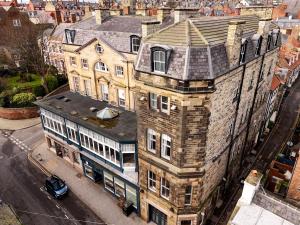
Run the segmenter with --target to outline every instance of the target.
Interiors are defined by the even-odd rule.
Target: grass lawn
[[[38,86],[42,85],[41,84],[41,80],[40,76],[33,74],[32,73],[33,80],[30,82],[21,82],[19,76],[15,76],[7,78],[8,89],[12,89],[13,87],[17,87],[21,89],[29,89]]]

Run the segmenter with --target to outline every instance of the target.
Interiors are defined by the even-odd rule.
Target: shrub
[[[58,81],[58,86],[60,86],[66,84],[68,80],[66,76],[62,74],[59,74],[56,76]]]
[[[19,93],[15,95],[14,95],[11,101],[11,104],[12,106],[21,107],[33,106],[33,103],[36,99],[35,95],[31,93]]]
[[[45,91],[44,87],[42,86],[37,86],[32,88],[34,89],[32,91],[35,96],[40,97],[44,96],[46,92]]]
[[[0,78],[0,93],[6,89],[7,87],[7,82],[4,78]]]
[[[31,74],[27,73],[21,73],[19,74],[20,78],[20,81],[23,82],[29,82],[33,81],[33,76]]]
[[[13,95],[11,90],[7,90],[3,91],[0,95],[0,106],[3,107],[9,107],[12,95]]]
[[[50,92],[56,89],[59,85],[58,86],[58,81],[56,77],[52,75],[49,75],[45,77],[45,81],[47,85],[49,92]]]

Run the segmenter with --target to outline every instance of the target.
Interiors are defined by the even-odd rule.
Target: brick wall
[[[27,119],[32,118],[39,117],[38,108],[38,107],[19,108],[6,108],[0,107],[0,118],[8,119],[12,120]]]

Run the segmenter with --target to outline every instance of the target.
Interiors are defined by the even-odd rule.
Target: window
[[[280,32],[279,30],[276,36],[275,44],[273,45],[278,46],[279,36],[280,36]]]
[[[192,221],[190,220],[183,220],[183,222],[182,220],[180,224],[183,225],[192,225]]]
[[[257,42],[255,53],[255,56],[259,56],[261,51],[262,37],[260,36]]]
[[[61,117],[57,115],[43,109],[41,109],[41,116],[43,123],[44,127],[48,128],[48,129],[65,137],[66,137],[66,135],[64,123],[64,119]]]
[[[155,192],[156,190],[156,174],[151,171],[148,171],[148,188],[153,191]]]
[[[88,69],[88,60],[86,59],[81,59],[81,67],[85,69]]]
[[[170,193],[170,185],[169,181],[164,178],[161,178],[161,196],[164,198],[169,199]]]
[[[148,150],[154,153],[156,152],[156,132],[154,130],[150,129],[148,129],[147,132],[147,146]]]
[[[161,156],[166,159],[170,160],[171,152],[171,139],[168,135],[164,134],[162,134],[161,139],[162,139],[161,152]]]
[[[69,44],[74,43],[75,37],[75,30],[73,30],[65,29],[66,42]]]
[[[69,140],[70,140],[75,143],[78,143],[77,136],[77,129],[76,124],[72,122],[67,120],[66,122],[67,132]]]
[[[190,185],[186,186],[185,191],[185,205],[191,205],[192,195],[192,187],[193,186]]]
[[[241,45],[240,56],[240,64],[244,63],[246,59],[246,54],[247,44],[247,40]]]
[[[136,189],[126,184],[126,197],[127,201],[129,201],[133,202],[135,208],[137,208],[137,198]]]
[[[115,69],[116,75],[119,76],[123,76],[123,67],[121,66],[116,66]]]
[[[140,45],[140,39],[141,41],[140,37],[136,36],[131,36],[131,51],[135,53],[137,53],[139,49]]]
[[[259,81],[262,81],[263,79],[264,72],[265,66],[265,64],[263,64],[259,75]]]
[[[91,81],[89,80],[84,80],[84,94],[88,96],[91,96]]]
[[[252,89],[253,87],[254,75],[255,71],[254,70],[251,76],[251,80],[250,78],[249,83],[248,91]]]
[[[104,50],[103,49],[101,45],[99,44],[97,44],[95,48],[97,53],[103,53]]]
[[[95,69],[96,71],[107,72],[109,71],[108,67],[102,62],[97,62],[95,65]]]
[[[153,109],[158,109],[157,100],[157,95],[153,93],[150,93],[150,108]]]
[[[106,84],[101,84],[102,99],[102,100],[107,101],[109,100],[109,98],[108,85]]]
[[[79,81],[80,83],[80,78],[76,76],[77,77],[73,77],[73,87],[75,92],[79,92],[80,90]]]
[[[161,111],[165,113],[168,113],[169,111],[169,98],[165,96],[161,96]]]
[[[238,88],[234,90],[234,95],[233,102],[236,102],[238,100],[239,96],[239,88]]]
[[[153,52],[153,71],[156,72],[166,72],[166,56],[164,51],[158,50]]]
[[[13,26],[16,27],[20,27],[21,26],[21,22],[20,19],[14,19],[13,22]]]
[[[267,50],[270,50],[272,45],[272,38],[273,40],[272,35],[273,34],[269,34],[268,36],[267,43]]]
[[[76,66],[77,65],[76,62],[76,58],[71,56],[70,59],[70,65],[72,66]]]
[[[125,197],[125,186],[124,182],[117,178],[114,178],[115,190],[115,192],[116,196],[120,197],[121,196]]]
[[[104,172],[104,180],[105,188],[111,192],[114,193],[114,188],[113,177],[110,173]]]
[[[125,107],[126,102],[125,97],[125,90],[123,89],[118,89],[118,103],[120,107]]]

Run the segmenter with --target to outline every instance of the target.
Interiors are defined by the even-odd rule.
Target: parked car
[[[51,175],[53,176],[48,177],[45,182],[45,188],[48,193],[52,195],[55,199],[61,198],[67,194],[68,192],[68,188],[64,181],[57,176],[55,175]]]

